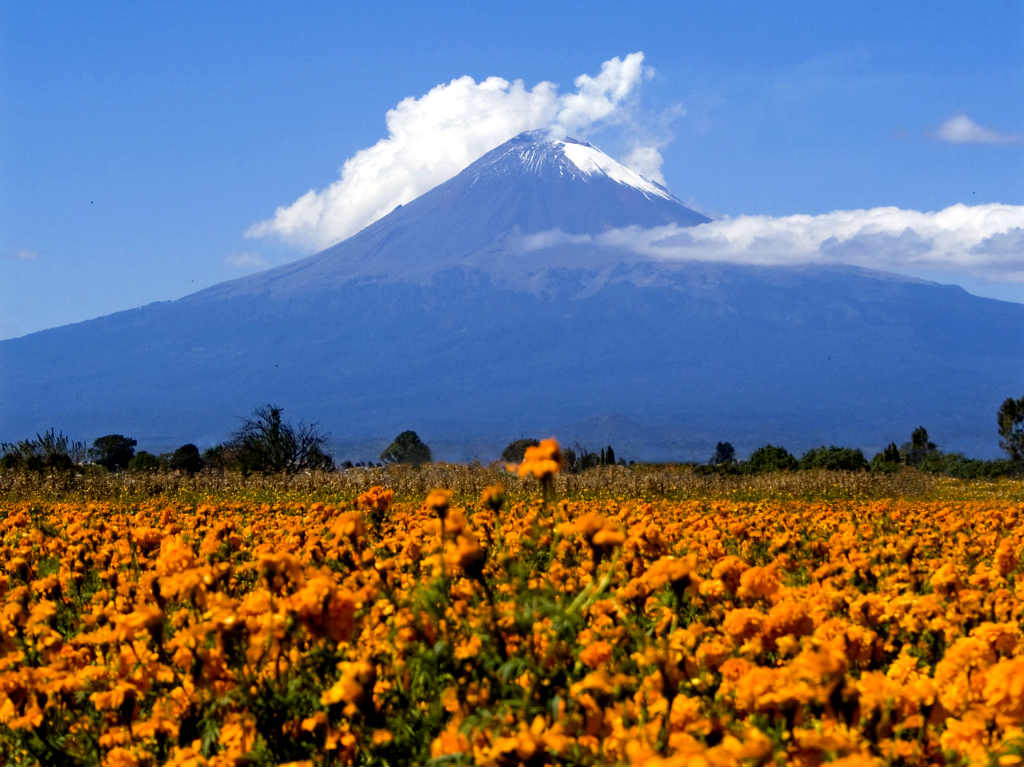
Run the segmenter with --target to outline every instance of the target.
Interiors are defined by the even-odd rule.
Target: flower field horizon
[[[8,483],[0,502],[0,760],[6,764],[203,765],[306,764],[838,764],[1023,764],[1024,755],[1024,515],[1020,483],[945,482],[908,475],[864,480],[840,476],[760,478],[726,485],[669,473],[609,472],[572,479],[557,475],[557,445],[528,455],[517,476],[495,470],[425,469],[419,473],[358,473],[330,487],[294,480],[276,492],[270,482],[198,484],[168,477],[143,486],[37,487]]]

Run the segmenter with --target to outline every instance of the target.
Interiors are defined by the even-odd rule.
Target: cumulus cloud
[[[965,114],[961,113],[951,117],[941,124],[935,134],[938,139],[949,143],[966,144],[994,144],[1021,143],[1022,136],[1001,134],[977,123]]]
[[[629,154],[623,159],[623,164],[644,176],[664,186],[667,184],[661,171],[663,160],[659,145],[639,145],[633,147]]]
[[[550,129],[554,134],[581,137],[600,125],[625,124],[639,86],[654,73],[644,62],[644,53],[637,52],[603,62],[597,75],[578,75],[572,92],[561,94],[555,84],[545,81],[528,88],[523,81],[491,77],[478,82],[467,75],[436,86],[423,96],[406,98],[386,113],[387,136],[343,162],[338,180],[321,190],[310,190],[289,205],[279,206],[272,217],[251,226],[245,234],[251,237],[276,236],[305,248],[321,249],[349,236],[387,213],[451,177],[480,156],[523,130]],[[661,181],[659,145],[635,149],[633,158]]]
[[[624,248],[640,255],[667,260],[714,261],[763,265],[842,264],[914,274],[954,270],[986,279],[1024,282],[1024,206],[993,204],[971,206],[957,204],[939,211],[927,212],[888,207],[859,210],[836,211],[819,215],[765,216],[741,216],[724,218],[693,227],[666,226],[647,229],[632,227],[610,230],[597,235],[571,235],[558,232],[537,233],[522,238],[521,249],[529,251],[566,243]]]
[[[227,265],[237,269],[248,270],[262,269],[269,266],[269,261],[262,254],[254,252],[239,252],[227,256],[224,260]]]

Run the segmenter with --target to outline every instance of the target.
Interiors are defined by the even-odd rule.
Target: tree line
[[[255,410],[230,439],[203,452],[192,442],[159,456],[136,448],[136,439],[120,434],[102,435],[89,446],[54,430],[14,443],[0,443],[0,468],[40,471],[73,471],[87,461],[111,471],[175,471],[191,474],[206,470],[269,474],[336,470],[334,459],[326,450],[327,436],[314,424],[293,424],[284,420],[282,407],[268,404]],[[1009,456],[1003,460],[980,460],[941,451],[921,425],[900,445],[892,442],[869,461],[860,449],[835,446],[821,446],[807,451],[798,459],[782,446],[768,444],[757,449],[744,461],[739,459],[731,442],[719,442],[706,464],[693,465],[701,473],[756,473],[818,469],[852,471],[894,472],[907,465],[928,472],[966,478],[996,477],[1024,472],[1024,398],[1006,398],[996,414],[1001,447]],[[400,432],[380,455],[381,464],[343,462],[339,468],[350,468],[355,465],[422,464],[432,461],[432,451],[413,430]],[[628,465],[610,445],[595,451],[577,445],[562,450],[563,470],[574,473],[601,466]],[[500,456],[507,463],[521,462],[527,447],[538,445],[538,439],[520,438],[508,444]]]

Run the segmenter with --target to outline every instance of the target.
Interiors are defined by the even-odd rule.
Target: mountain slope
[[[221,298],[242,293],[294,294],[325,284],[339,285],[356,278],[422,279],[450,267],[468,267],[514,279],[525,267],[595,266],[595,252],[569,249],[532,255],[520,253],[513,243],[520,235],[555,230],[573,234],[592,233],[627,226],[649,227],[670,224],[688,226],[706,222],[710,219],[690,209],[658,185],[625,168],[589,144],[569,140],[549,140],[542,131],[523,133],[484,155],[460,173],[406,205],[401,206],[342,243],[294,263],[214,287],[197,295]],[[637,258],[618,251],[611,262]]]
[[[524,251],[515,244],[525,234],[556,229],[570,233],[596,232],[608,227],[699,223],[704,219],[652,182],[625,174],[591,146],[526,133],[489,153],[452,179],[336,246],[290,265],[216,286],[191,296],[0,343],[0,439],[15,439],[53,425],[83,439],[110,432],[130,433],[151,451],[223,439],[255,405],[276,401],[290,417],[319,421],[334,436],[339,458],[371,458],[398,430],[415,428],[442,458],[493,458],[504,443],[525,433],[610,441],[631,458],[705,458],[717,440],[728,439],[742,452],[771,440],[797,450],[832,441],[875,449],[923,424],[943,448],[991,455],[998,449],[993,415],[1001,400],[1021,389],[1024,367],[1024,306],[978,298],[956,288],[846,267],[767,268],[723,264],[659,263],[617,249],[572,245]]]

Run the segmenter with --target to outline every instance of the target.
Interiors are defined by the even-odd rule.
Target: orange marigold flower
[[[501,508],[505,501],[505,488],[500,484],[493,484],[484,488],[480,498],[480,502],[482,506],[494,512],[498,512]]]
[[[768,599],[778,592],[781,587],[781,582],[778,576],[777,570],[774,566],[770,565],[765,567],[753,567],[743,572],[740,578],[740,585],[736,595],[753,599]]]
[[[1024,655],[998,663],[990,668],[985,676],[987,680],[983,692],[986,704],[1000,713],[1018,722],[1024,722]]]
[[[385,512],[391,505],[395,495],[394,490],[375,485],[370,487],[368,490],[358,496],[357,500],[357,504],[371,509],[378,512]]]
[[[517,472],[520,477],[532,476],[538,479],[547,479],[559,471],[561,464],[561,455],[559,445],[555,439],[550,438],[541,441],[538,445],[526,448],[523,461],[518,467]]]
[[[367,688],[372,688],[376,673],[375,667],[370,663],[363,661],[343,662],[338,665],[342,673],[340,679],[330,688],[321,695],[321,702],[326,705],[342,702],[350,704],[358,704],[364,701]]]
[[[359,512],[353,511],[341,513],[331,526],[331,529],[334,534],[340,537],[346,537],[355,540],[362,536],[365,532],[365,528],[362,515]]]
[[[473,578],[481,578],[487,557],[486,551],[481,546],[475,535],[468,533],[457,536],[456,545],[457,562],[467,575]]]
[[[598,641],[589,645],[580,652],[579,657],[580,661],[592,669],[596,669],[612,657],[613,652],[613,648],[611,644],[605,641]]]
[[[442,489],[434,489],[429,492],[425,500],[425,507],[439,516],[445,516],[449,508],[452,494],[450,490]]]
[[[140,761],[137,756],[122,746],[117,746],[108,751],[103,761],[104,765],[111,767],[138,767]]]

